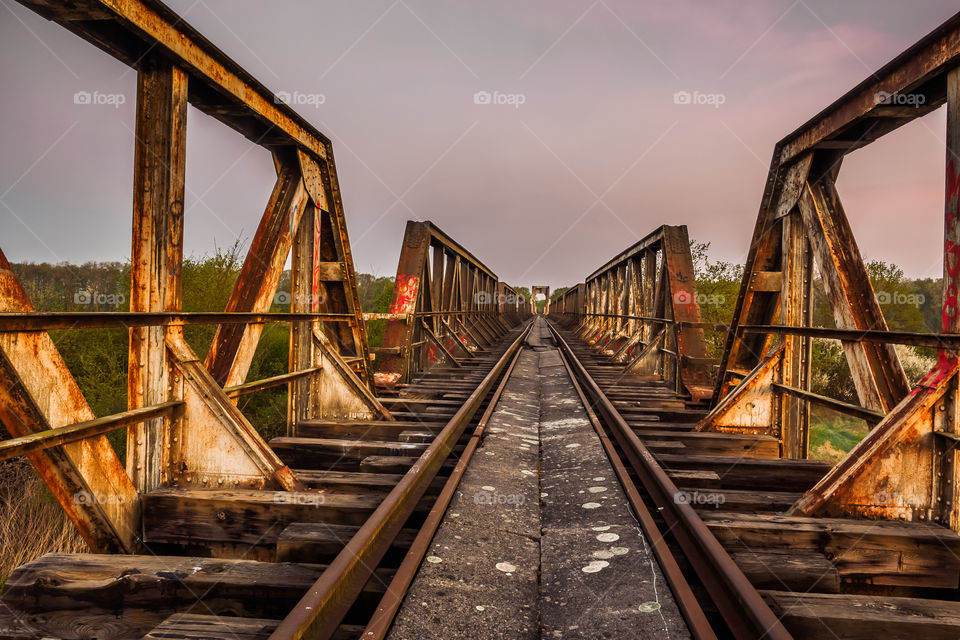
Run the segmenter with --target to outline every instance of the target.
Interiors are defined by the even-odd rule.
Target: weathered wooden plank
[[[794,593],[779,591],[765,591],[761,594],[794,637],[815,640],[836,640],[840,638],[882,638],[886,640],[954,640],[960,636],[960,602],[914,598],[873,596],[848,594]]]
[[[254,618],[225,617],[210,615],[177,613],[169,617],[144,636],[141,640],[267,640],[278,624],[278,620]]]
[[[392,441],[377,441],[322,438],[279,437],[271,440],[270,445],[282,460],[294,467],[307,469],[325,465],[330,462],[361,460],[370,456],[419,456],[427,447],[429,443],[416,443]]]
[[[438,421],[429,422],[411,421],[397,421],[393,422],[369,420],[363,421],[346,421],[342,422],[315,420],[306,420],[297,424],[293,435],[299,437],[342,438],[382,440],[392,439],[396,434],[412,429],[428,431],[439,433],[447,422]]]
[[[732,550],[730,555],[756,589],[789,589],[797,592],[840,593],[840,581],[838,572],[832,563],[822,553],[804,552],[767,552],[760,550]]]
[[[273,545],[281,531],[294,522],[304,522],[361,525],[382,500],[382,494],[349,494],[291,491],[221,490],[190,490],[163,488],[152,491],[143,497],[143,516],[144,538],[146,542],[205,543],[240,543],[254,545]]]
[[[400,474],[404,474],[416,463],[419,458],[411,456],[369,456],[361,461],[360,466],[360,470],[364,472],[375,473]],[[451,469],[455,466],[456,461],[452,459],[448,459],[443,462],[441,468],[447,470]]]
[[[724,488],[784,491],[807,491],[831,468],[831,464],[810,460],[771,460],[755,458],[743,458],[724,456],[698,456],[662,454],[656,456],[661,465],[671,472],[680,470],[713,472],[719,475],[721,484]]]
[[[174,613],[192,611],[223,616],[282,618],[323,571],[322,565],[276,563],[173,556],[78,554],[48,554],[16,569],[5,584],[3,602],[47,634],[65,638],[139,638]]]
[[[758,515],[738,513],[701,511],[701,517],[720,542],[730,549],[736,551],[755,549],[767,551],[780,550],[819,551],[832,561],[842,581],[865,582],[876,585],[957,588],[960,574],[960,536],[944,527],[922,523],[905,523],[893,521],[871,521],[830,518],[808,518],[779,515]]]
[[[387,474],[352,471],[342,471],[297,469],[297,476],[310,488],[319,489],[326,493],[361,493],[369,495],[376,492],[383,494],[389,493],[401,478],[403,474]],[[427,490],[425,495],[434,495],[440,491],[445,483],[445,479],[438,477],[433,480]]]
[[[284,529],[279,536],[276,543],[277,562],[297,562],[324,563],[332,561],[359,529],[359,526],[307,523],[293,523]],[[416,529],[403,529],[398,535],[380,566],[397,566],[417,535]]]

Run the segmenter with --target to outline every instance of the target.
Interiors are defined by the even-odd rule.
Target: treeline
[[[881,261],[870,261],[865,266],[890,330],[939,333],[941,320],[941,279],[910,279],[895,265]],[[698,301],[703,321],[726,326],[732,319],[743,274],[743,264],[709,260],[709,243],[692,241],[691,248],[697,286]],[[813,344],[812,364],[813,374],[813,390],[824,395],[852,402],[856,401],[855,389],[840,341],[816,339]],[[933,366],[934,353],[931,349],[897,346],[897,352],[911,382],[915,382]],[[813,326],[835,328],[834,317],[821,277],[814,278],[812,295]],[[722,355],[726,339],[725,331],[705,330],[709,358],[719,359]],[[551,300],[554,304],[570,287],[561,287],[551,293]]]
[[[123,261],[81,264],[20,263],[11,265],[37,311],[129,311],[130,264]],[[87,329],[50,332],[95,414],[99,416],[123,411],[126,407],[126,389],[128,332],[123,329]],[[938,332],[940,324],[940,279],[908,279],[898,266],[875,260],[866,266],[890,330]],[[237,279],[242,261],[240,243],[218,249],[211,255],[185,259],[183,270],[183,311],[222,311]],[[743,265],[708,259],[709,243],[692,242],[691,246],[703,321],[725,324],[732,318],[743,272]],[[814,391],[840,399],[855,401],[854,386],[839,341],[815,340],[813,353]],[[266,325],[247,379],[256,380],[288,371],[288,327],[284,322]],[[286,418],[286,390],[278,388],[243,397],[240,407],[267,438],[282,433]],[[387,312],[393,291],[393,278],[358,273],[358,289],[363,312]],[[929,349],[897,347],[911,381],[915,381],[931,367],[934,354]],[[836,326],[821,279],[816,277],[813,284],[814,326]],[[188,342],[201,359],[206,354],[214,334],[215,326],[188,326],[184,332]],[[720,358],[726,337],[721,331],[706,331],[710,357]],[[284,273],[272,311],[286,311],[289,291],[289,273]],[[368,324],[370,346],[380,346],[386,321],[375,321]],[[554,302],[568,289],[564,286],[550,293]],[[522,287],[516,290],[529,299],[529,289]]]
[[[911,279],[906,277],[902,269],[891,263],[875,260],[865,265],[875,293],[890,330],[939,333],[941,320],[941,279]],[[720,261],[711,261],[708,256],[709,244],[695,242],[691,244],[701,312],[704,321],[727,324],[732,320],[743,274],[743,265]],[[813,343],[812,364],[812,387],[815,392],[849,402],[857,402],[855,387],[840,341],[815,339]],[[897,345],[896,349],[909,379],[913,384],[933,367],[935,354],[932,349]],[[836,324],[823,281],[817,273],[812,284],[812,326],[834,328]],[[722,356],[726,336],[725,332],[707,331],[708,355],[716,359]]]
[[[71,311],[129,311],[130,264],[121,262],[92,263],[81,264],[15,263],[11,268],[22,284],[36,311],[58,312]],[[103,416],[127,409],[128,330],[124,329],[51,330],[51,336],[96,416]],[[223,311],[239,274],[242,261],[241,247],[238,243],[226,249],[218,249],[211,255],[185,259],[183,267],[183,311]],[[269,323],[264,329],[248,375],[248,380],[256,380],[288,372],[289,330],[287,323]],[[239,407],[267,439],[283,434],[286,422],[286,389],[281,387],[241,397]],[[387,312],[392,294],[393,278],[358,273],[358,287],[362,310],[372,312]],[[204,358],[212,341],[216,326],[185,326],[184,337],[199,358]],[[284,272],[271,312],[288,311],[289,274]],[[384,325],[382,321],[370,327],[370,343],[380,345]],[[109,436],[121,456],[125,450],[124,433],[120,431]]]

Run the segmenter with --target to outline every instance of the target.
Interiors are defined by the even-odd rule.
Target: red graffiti
[[[390,308],[390,313],[400,314],[401,313],[413,313],[415,309],[415,305],[419,282],[419,278],[414,275],[408,275],[402,274],[397,276],[395,291],[395,299]]]
[[[942,309],[942,327],[945,332],[949,331],[952,324],[952,320],[957,316],[957,285],[951,283],[947,288]]]
[[[958,358],[954,355],[952,356],[944,349],[939,349],[937,363],[934,367],[917,385],[911,392],[911,395],[916,395],[921,392],[930,392],[934,390],[940,382],[941,382],[951,374],[957,365]]]
[[[432,344],[427,347],[427,358],[435,363],[437,360],[437,349],[436,345]]]
[[[463,344],[467,344],[468,338],[469,337],[465,334],[460,334],[462,335],[458,336],[461,343]]]
[[[445,344],[446,349],[451,352],[452,352],[456,342],[453,338],[448,338]]]
[[[958,212],[960,214],[960,175],[952,158],[947,165],[945,204],[944,259],[945,284],[946,286],[942,308],[942,331],[953,332],[958,314],[957,285],[956,281],[960,271],[960,244],[956,243],[957,235]],[[957,363],[957,354],[942,348],[938,350],[937,363],[911,393],[916,394],[922,390],[929,391],[934,388],[955,370]]]
[[[319,311],[320,265],[320,244],[321,238],[320,207],[314,207],[314,222],[315,234],[313,246],[313,267],[311,289],[312,293],[311,308],[311,312],[315,312]]]

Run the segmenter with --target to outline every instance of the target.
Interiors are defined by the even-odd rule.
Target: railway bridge
[[[960,638],[960,406],[958,402],[960,182],[960,14],[930,33],[775,145],[733,317],[723,324],[703,321],[687,230],[679,213],[560,293],[503,279],[469,250],[469,238],[452,238],[428,220],[407,223],[388,314],[363,313],[331,141],[158,0],[19,0],[137,71],[130,312],[54,313],[36,310],[0,248],[0,420],[9,437],[0,442],[0,461],[26,456],[81,534],[90,553],[47,553],[17,568],[0,593],[0,637],[18,639],[560,638]],[[845,155],[944,105],[947,111],[941,333],[889,331],[835,185]],[[221,313],[182,311],[186,115],[188,103],[272,152],[277,178],[228,303]],[[48,332],[121,327],[129,332],[128,411],[96,417]],[[870,433],[835,465],[809,458],[810,411],[819,405],[867,421]],[[819,337],[840,340],[856,389],[856,404],[812,392],[811,344]],[[286,433],[268,440],[238,406],[238,398],[277,387],[287,390]],[[288,373],[250,380],[251,364],[266,323],[290,327]],[[918,383],[909,382],[894,345],[935,348],[937,363]],[[832,314],[832,326],[813,326],[813,274],[819,274]],[[185,326],[214,326],[210,350],[197,354],[184,337]],[[271,311],[289,263],[288,310]],[[386,321],[382,344],[370,347],[368,322]],[[116,430],[127,434],[124,459],[105,437]],[[710,357],[709,342],[724,345],[718,357]]]

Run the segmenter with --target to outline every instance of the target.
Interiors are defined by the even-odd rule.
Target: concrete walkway
[[[487,434],[472,461],[388,637],[394,640],[517,638],[689,638],[689,634],[571,382],[545,324],[539,317],[487,428]]]

